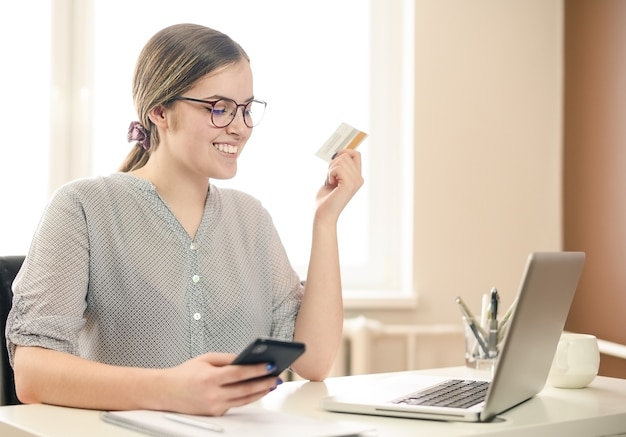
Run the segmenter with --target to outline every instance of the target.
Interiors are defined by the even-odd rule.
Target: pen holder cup
[[[503,343],[503,334],[496,331],[490,336],[489,329],[470,322],[467,318],[463,317],[465,352],[465,363],[468,368],[493,372],[496,366]]]

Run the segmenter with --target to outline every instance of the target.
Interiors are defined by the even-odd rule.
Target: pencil
[[[483,339],[471,314],[466,306],[460,297],[456,297],[456,301],[459,306],[464,317],[476,339],[481,348],[485,354],[485,356],[489,356],[489,350]]]

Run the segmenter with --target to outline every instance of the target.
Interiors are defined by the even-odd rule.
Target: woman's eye
[[[213,113],[213,115],[218,116],[224,115],[227,111],[227,110],[223,108],[219,108],[213,107],[214,108],[208,107],[207,109],[208,111]]]

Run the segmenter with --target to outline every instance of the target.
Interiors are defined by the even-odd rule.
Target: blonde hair
[[[157,149],[159,142],[159,136],[156,128],[149,118],[150,111],[160,105],[167,107],[173,103],[173,99],[182,94],[198,80],[218,69],[249,58],[241,46],[226,35],[216,30],[200,25],[187,23],[169,26],[156,33],[146,44],[139,55],[135,68],[133,82],[133,96],[135,108],[140,122],[148,133],[150,146],[148,150],[138,146],[133,147],[118,171],[126,172],[143,167],[146,163],[152,150]]]

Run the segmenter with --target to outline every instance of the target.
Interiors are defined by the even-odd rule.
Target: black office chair
[[[9,364],[8,353],[6,346],[5,330],[7,318],[12,305],[12,299],[13,295],[11,286],[13,281],[19,270],[25,258],[24,256],[0,256],[0,326],[1,330],[0,339],[3,342],[0,345],[0,369],[1,373],[0,388],[0,405],[13,405],[20,404],[16,394],[15,387],[13,370]]]

